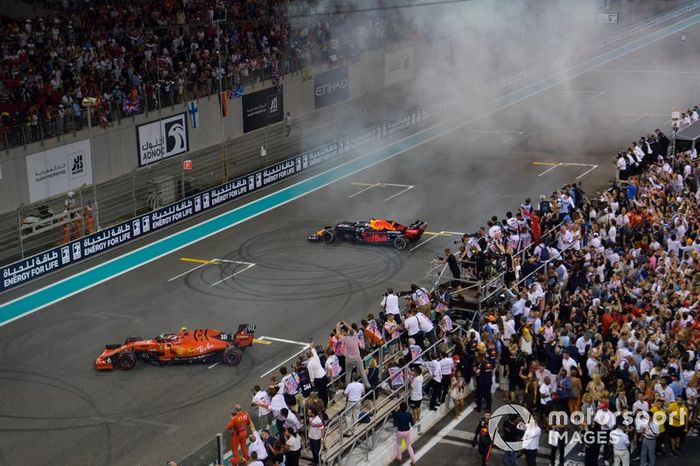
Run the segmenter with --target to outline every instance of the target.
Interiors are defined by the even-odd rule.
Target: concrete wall
[[[182,104],[157,111],[141,114],[114,122],[111,128],[94,127],[24,147],[17,147],[0,154],[0,165],[3,176],[0,182],[0,212],[7,212],[29,202],[26,171],[24,159],[27,155],[87,138],[91,140],[93,179],[95,183],[101,183],[136,170],[148,170],[148,167],[138,168],[136,127],[141,124],[186,111],[186,106]],[[426,73],[434,73],[436,68],[436,45],[432,43],[412,43],[399,45],[391,49],[373,51],[365,54],[357,61],[349,65],[350,99],[359,98],[381,90],[385,87],[384,70],[385,52],[405,48],[414,48],[414,77]],[[190,152],[201,150],[221,143],[221,121],[218,96],[201,97],[198,102],[200,125],[196,130],[189,128]],[[284,80],[284,110],[296,118],[314,111],[314,79],[303,81],[300,73],[295,76],[286,76]],[[229,100],[229,114],[224,120],[224,139],[229,140],[241,136],[243,132],[241,99]],[[247,94],[271,86],[270,82],[246,88]],[[319,67],[314,73],[322,72],[328,67]],[[346,105],[343,101],[335,106]]]

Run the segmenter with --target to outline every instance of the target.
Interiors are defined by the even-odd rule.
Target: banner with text
[[[139,158],[139,166],[144,166],[154,162],[181,154],[189,151],[189,146],[188,127],[185,113],[182,113],[156,121],[140,125],[136,128],[137,134],[137,150]]]
[[[92,174],[90,140],[84,140],[27,156],[26,161],[30,202],[35,202],[79,188],[84,185],[93,184]]]
[[[314,76],[314,88],[315,108],[317,109],[348,99],[349,91],[348,66],[347,65],[318,74]]]
[[[242,98],[243,123],[244,133],[265,127],[267,125],[283,121],[284,117],[283,100],[283,88],[273,87],[249,94],[244,94]]]
[[[415,111],[373,127],[364,129],[355,134],[287,159],[271,166],[240,177],[236,179],[138,217],[104,229],[85,237],[0,268],[0,293],[72,264],[94,256],[147,234],[167,227],[199,213],[216,207],[334,159],[350,151],[386,137],[400,130],[417,125],[423,119],[423,112]]]

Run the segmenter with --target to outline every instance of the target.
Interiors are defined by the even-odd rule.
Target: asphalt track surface
[[[457,236],[424,236],[429,241],[412,251],[399,252],[387,247],[309,244],[304,238],[318,227],[342,219],[365,219],[371,216],[395,218],[400,221],[426,220],[430,231],[468,232],[476,229],[488,216],[516,208],[525,197],[535,198],[583,175],[584,189],[590,193],[605,185],[613,175],[611,152],[666,122],[672,106],[689,106],[700,85],[700,64],[696,52],[700,29],[689,29],[686,49],[675,35],[486,117],[476,113],[464,119],[474,122],[220,233],[0,327],[0,465],[153,465],[184,456],[224,428],[234,402],[248,403],[252,384],[267,381],[271,370],[300,351],[307,339],[323,340],[337,320],[356,320],[378,308],[378,299],[386,285],[401,289],[424,277],[428,262]],[[254,345],[237,368],[205,365],[156,367],[142,365],[129,372],[96,373],[93,360],[106,343],[120,342],[129,335],[149,337],[184,326],[235,330],[240,323],[256,323],[259,336],[288,340]],[[181,257],[209,261],[219,259],[219,263],[184,262]],[[583,165],[551,165],[560,162]]]

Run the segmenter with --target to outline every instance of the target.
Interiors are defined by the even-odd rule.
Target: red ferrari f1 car
[[[427,224],[420,220],[416,220],[407,227],[392,220],[378,219],[372,219],[368,221],[349,222],[345,221],[340,222],[333,226],[326,226],[308,237],[308,241],[330,244],[338,240],[351,241],[349,242],[393,245],[397,250],[404,250],[412,243],[418,241],[427,228]]]
[[[238,365],[242,358],[242,351],[253,344],[255,325],[244,324],[239,326],[237,333],[228,333],[213,329],[182,330],[178,333],[162,334],[150,340],[145,340],[140,337],[133,337],[127,338],[124,344],[107,344],[105,349],[96,359],[95,365],[97,370],[111,370],[116,367],[123,370],[132,370],[139,359],[158,365],[164,364],[206,362],[216,361],[233,366]]]

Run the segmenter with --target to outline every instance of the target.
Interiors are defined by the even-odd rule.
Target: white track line
[[[283,365],[289,361],[295,358],[300,354],[305,351],[306,351],[306,347],[300,350],[290,357],[281,362],[260,376],[261,379],[274,371],[279,367]]]
[[[538,175],[538,177],[540,177],[559,167],[560,165],[561,164],[557,164],[552,166],[543,172]]]
[[[646,116],[646,114],[639,114],[641,115],[637,115],[635,118],[628,122],[629,125],[633,125],[634,124]]]
[[[433,236],[419,243],[409,250],[409,251],[413,251],[417,249],[419,247],[438,237],[440,235],[433,235]]]
[[[248,270],[256,264],[251,264],[249,263],[245,268],[234,273],[210,285],[212,287],[213,287],[229,279],[234,277],[239,274]]]
[[[495,130],[479,129],[469,129],[464,132],[470,133],[474,133],[497,134],[514,134],[523,135],[525,131],[507,130],[499,130],[493,129]]]
[[[290,357],[275,366],[271,369],[260,376],[262,378],[269,374],[279,367],[296,357],[303,352],[306,351],[309,346],[309,343],[306,343],[297,341],[278,338],[265,336],[260,336],[257,340],[263,340],[274,341],[278,342],[298,345],[303,346],[303,348]]]
[[[202,263],[188,270],[169,279],[168,282],[171,282],[198,269],[207,265],[211,265],[213,264]]]
[[[594,165],[588,170],[583,173],[576,178],[577,180],[583,177],[597,168],[598,168],[598,165]]]
[[[297,341],[278,338],[265,336],[260,336],[262,337],[258,337],[258,340],[266,340],[279,342],[293,344],[300,345],[305,347],[309,347],[309,343],[305,342],[301,342]]]
[[[633,73],[638,74],[642,73],[653,74],[683,74],[700,75],[700,71],[692,71],[670,70],[642,70],[620,69],[606,69],[600,68],[596,71],[605,72]]]
[[[470,414],[474,411],[474,406],[469,406],[461,413],[459,417],[453,420],[441,430],[425,445],[419,450],[415,452],[416,461],[420,460],[424,456],[457,426],[461,422]],[[406,461],[402,465],[410,465],[410,461]]]
[[[592,101],[602,96],[606,93],[605,91],[601,91],[589,99],[589,101]]]
[[[221,361],[217,362],[209,366],[208,369],[211,369],[219,364],[220,364]]]
[[[398,193],[395,194],[385,199],[385,201],[388,201],[410,190],[414,188],[414,186],[410,185],[406,185],[407,187]]]
[[[367,191],[376,187],[380,186],[380,184],[376,184],[369,186],[349,196],[348,197],[348,198],[352,198]]]
[[[251,266],[256,264],[254,263],[249,262],[232,260],[220,259],[214,259],[214,261],[221,262],[229,263],[233,263]]]

